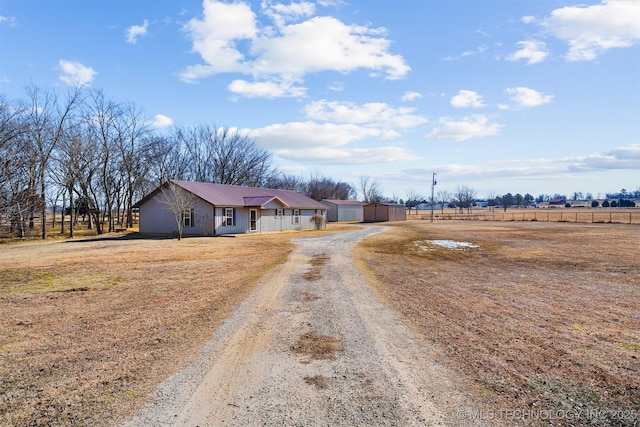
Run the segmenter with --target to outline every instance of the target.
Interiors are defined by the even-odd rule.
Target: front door
[[[250,231],[257,231],[257,210],[253,209],[251,209],[250,212]]]

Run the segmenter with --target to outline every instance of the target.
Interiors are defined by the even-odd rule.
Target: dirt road
[[[350,247],[369,234],[385,231],[381,226],[368,226],[351,231],[295,240],[297,247],[287,262],[263,280],[250,297],[239,306],[234,316],[219,329],[202,351],[199,360],[164,383],[156,392],[153,400],[144,412],[128,422],[127,426],[173,425],[182,426],[264,426],[365,425],[389,426],[462,425],[455,415],[463,409],[465,398],[447,380],[448,373],[430,359],[428,348],[412,337],[394,313],[380,304],[351,258]]]

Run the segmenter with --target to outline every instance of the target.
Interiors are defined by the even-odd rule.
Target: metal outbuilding
[[[352,200],[330,200],[326,199],[321,201],[327,208],[327,222],[362,222],[364,219],[364,211],[363,209],[366,203]]]
[[[406,206],[401,204],[383,203],[372,203],[364,206],[364,222],[374,222],[397,221],[406,221]]]

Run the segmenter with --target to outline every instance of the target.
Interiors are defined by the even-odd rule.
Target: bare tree
[[[406,204],[409,209],[409,214],[410,216],[412,206],[413,207],[415,207],[417,212],[417,206],[424,200],[424,196],[413,189],[408,189],[404,192],[407,198]]]
[[[10,105],[4,98],[0,98],[0,223],[4,217],[9,221],[11,234],[17,229],[19,237],[24,237],[26,232],[25,216],[36,207],[33,203],[35,194],[33,186],[35,171],[35,162],[24,137],[26,129],[24,119],[24,111],[19,104]]]
[[[355,197],[356,193],[355,189],[350,184],[343,182],[339,182],[327,177],[323,176],[316,172],[315,174],[311,175],[307,182],[302,185],[303,193],[313,199],[319,201],[324,199],[333,200],[347,200]]]
[[[475,198],[475,191],[468,187],[464,186],[460,186],[456,191],[455,195],[456,205],[460,208],[461,214],[465,208],[470,212]]]
[[[119,152],[120,170],[122,171],[123,183],[123,188],[119,189],[118,193],[121,193],[124,198],[124,208],[126,212],[126,226],[130,228],[133,224],[132,208],[134,201],[134,197],[137,191],[141,196],[143,192],[144,179],[149,169],[148,163],[142,161],[149,149],[146,137],[149,131],[148,119],[147,121],[141,111],[132,104],[126,104],[122,106],[122,115],[117,123],[118,131],[118,137],[116,140],[116,145]],[[118,203],[117,206],[121,207],[123,203]]]
[[[189,157],[182,145],[182,140],[173,136],[168,137],[155,135],[151,135],[145,144],[146,148],[143,152],[143,161],[148,164],[150,176],[147,178],[148,184],[147,192],[156,187],[171,179],[184,180],[188,180]]]
[[[367,176],[360,176],[360,192],[362,193],[363,201],[366,203],[372,203],[381,201],[383,197],[380,185],[376,179],[372,179]]]
[[[435,197],[435,201],[441,205],[441,212],[443,215],[445,206],[449,204],[453,196],[452,195],[449,191],[445,190],[441,190],[436,193]]]
[[[172,137],[182,146],[186,148],[189,159],[190,170],[187,178],[203,182],[210,182],[229,185],[255,186],[262,186],[276,173],[272,165],[272,154],[258,146],[253,139],[229,128],[205,125],[199,125],[193,128],[174,128]]]
[[[161,192],[162,194],[160,202],[164,207],[172,213],[175,219],[178,231],[177,236],[178,240],[181,240],[185,223],[192,225],[188,222],[194,221],[194,214],[193,210],[197,199],[194,195],[171,181],[170,181],[161,187]]]
[[[279,174],[271,177],[267,179],[266,186],[269,188],[290,190],[302,193],[306,192],[306,185],[302,178],[296,175],[284,174]]]
[[[41,199],[41,212],[42,238],[46,239],[46,195],[47,174],[51,157],[53,152],[64,137],[73,118],[74,111],[81,101],[82,87],[76,87],[68,92],[65,100],[61,101],[55,92],[44,92],[37,86],[33,84],[26,88],[29,104],[25,107],[29,138],[33,145],[33,153],[38,169],[37,180],[39,184],[39,195]]]

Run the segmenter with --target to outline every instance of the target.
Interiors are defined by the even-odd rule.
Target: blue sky
[[[544,194],[580,192],[598,194],[640,187],[640,0],[579,1],[553,0],[326,0],[293,2],[263,1],[119,0],[2,0],[0,7],[0,93],[10,100],[23,97],[25,85],[33,82],[44,88],[64,90],[67,85],[82,84],[99,89],[115,101],[131,101],[144,110],[159,133],[173,124],[183,126],[205,123],[237,128],[274,154],[277,168],[303,177],[319,174],[357,185],[361,176],[375,177],[386,195],[404,198],[409,190],[430,196],[432,172],[438,173],[436,190],[453,190],[462,185],[475,189],[477,195],[516,193]]]

